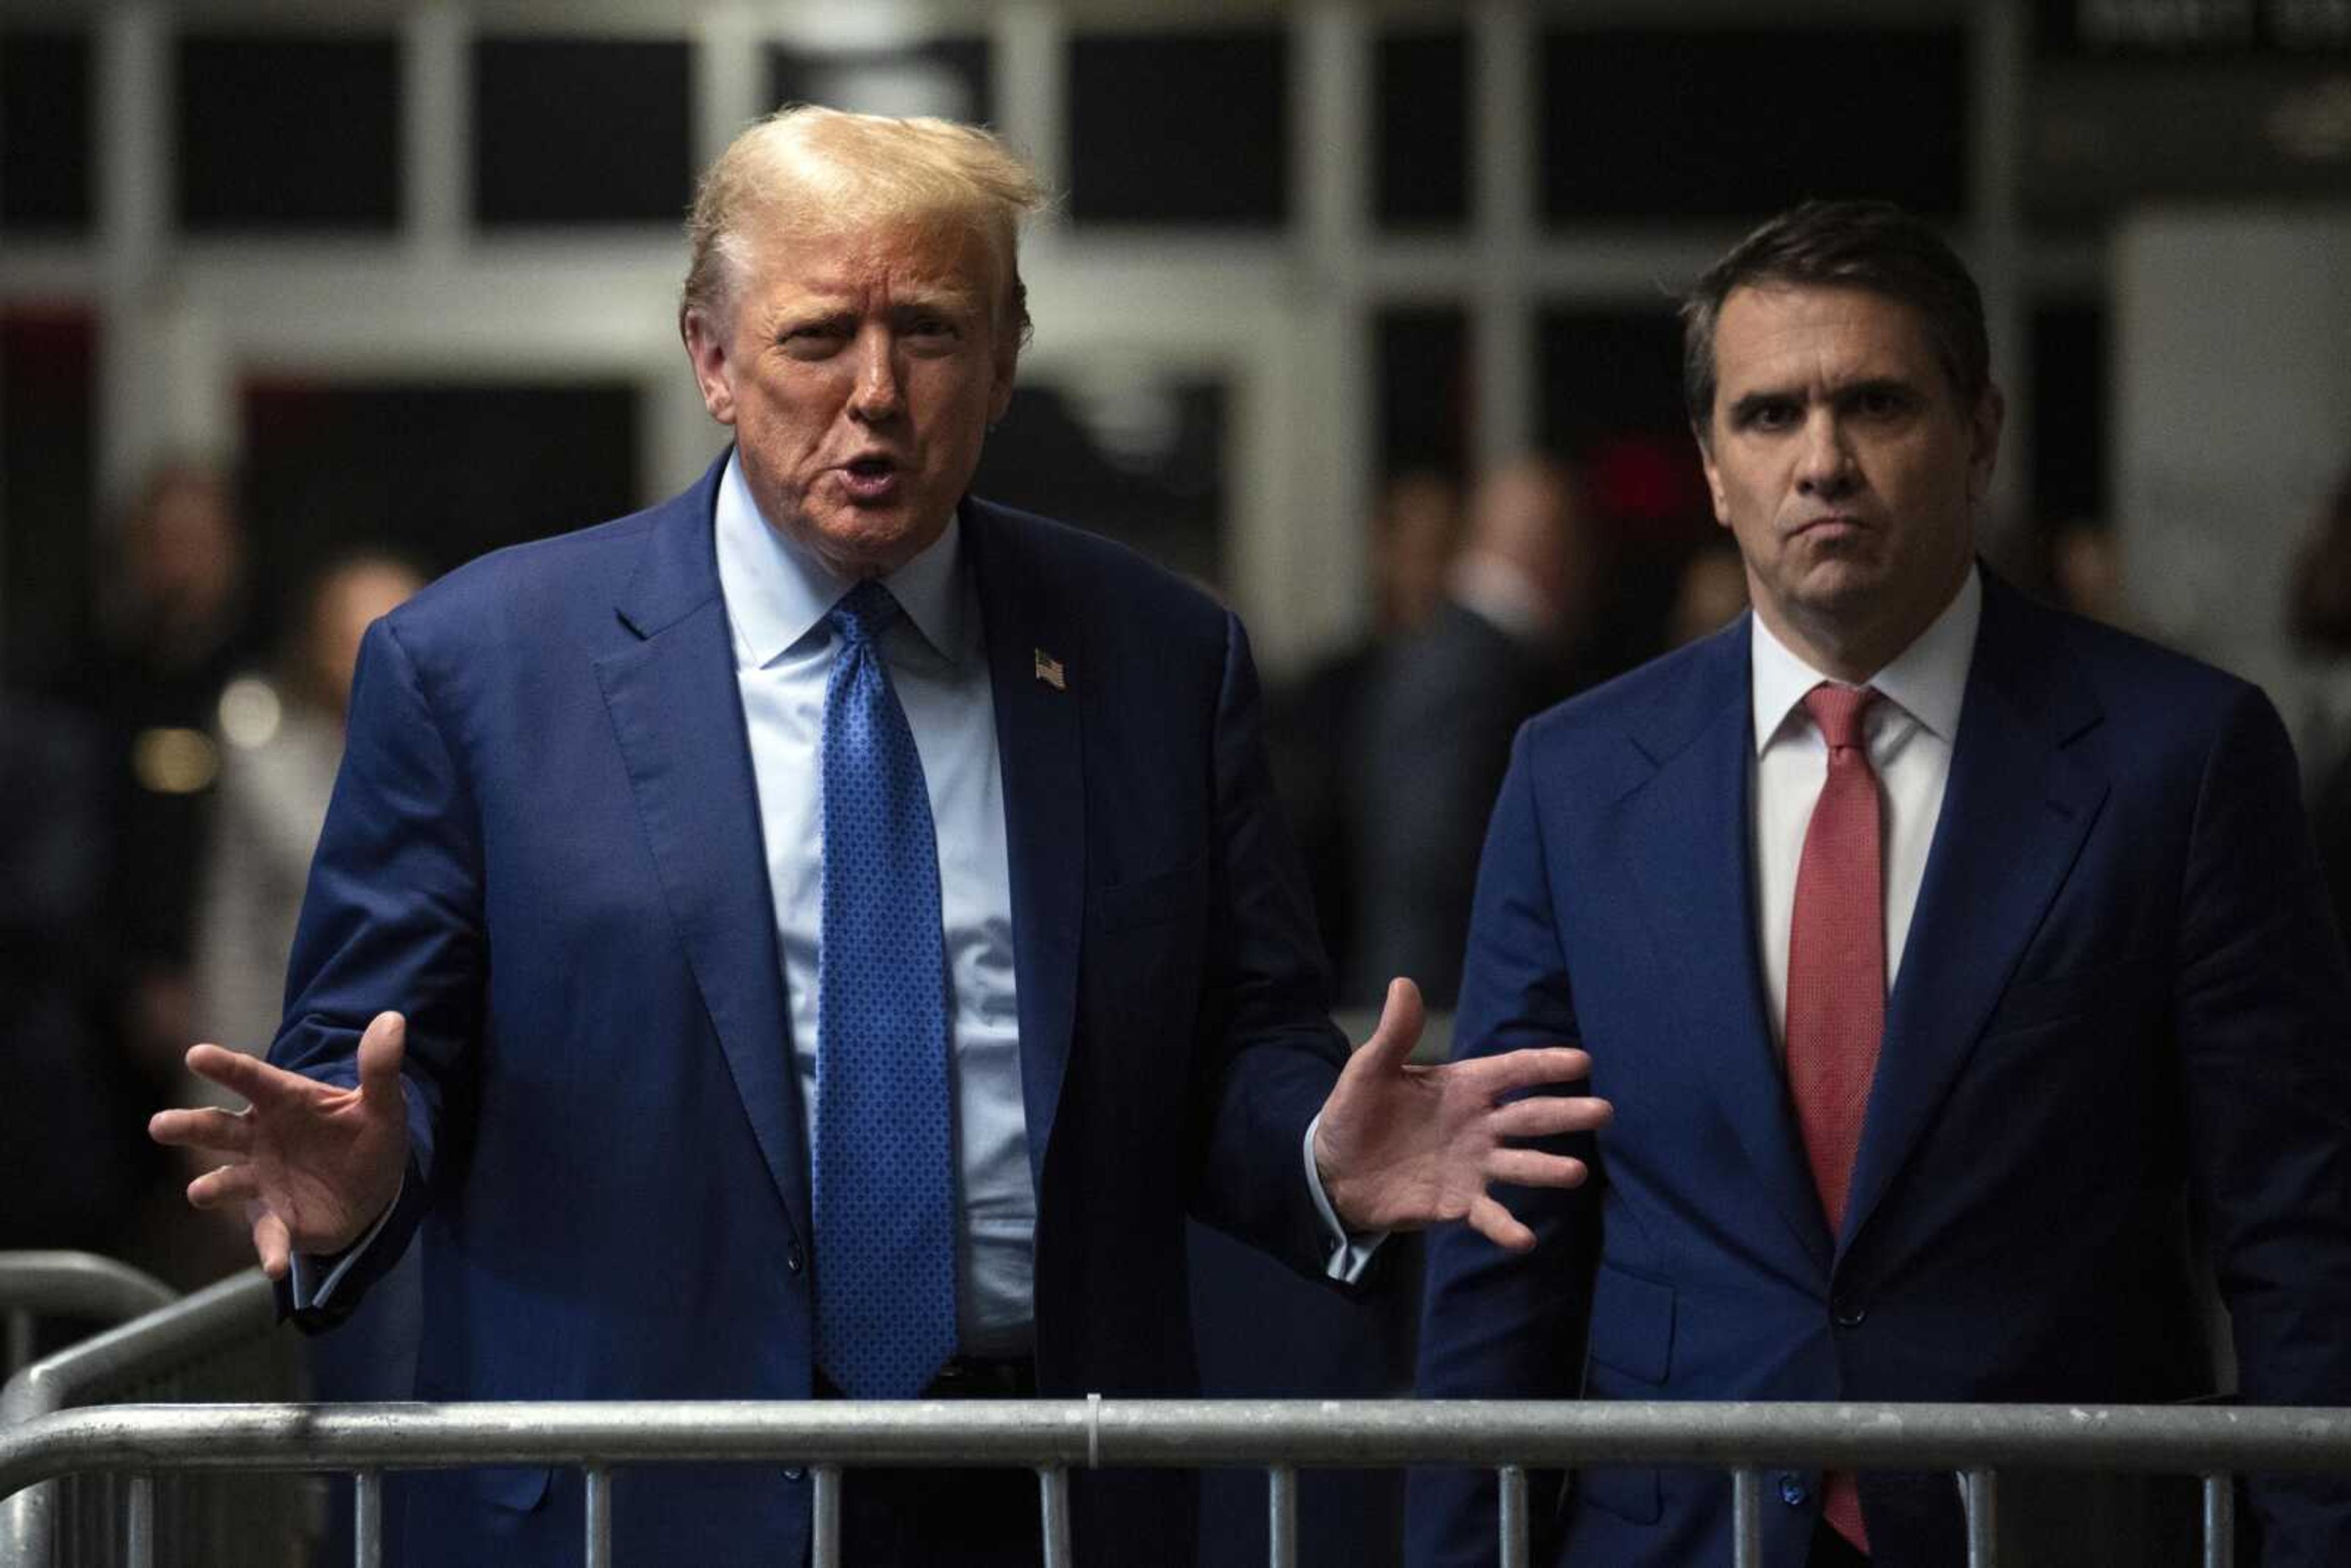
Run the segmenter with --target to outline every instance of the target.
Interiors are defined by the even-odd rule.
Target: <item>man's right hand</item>
[[[408,1130],[401,1067],[404,1048],[404,1018],[387,1010],[375,1016],[358,1044],[359,1086],[335,1088],[214,1044],[197,1044],[185,1056],[189,1070],[249,1102],[248,1110],[183,1109],[162,1111],[151,1119],[150,1134],[159,1144],[193,1151],[214,1167],[189,1183],[188,1201],[204,1210],[244,1205],[261,1266],[271,1279],[284,1279],[294,1252],[325,1256],[346,1249],[365,1234],[398,1196],[407,1160]]]

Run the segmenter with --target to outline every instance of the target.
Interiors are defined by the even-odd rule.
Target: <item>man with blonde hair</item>
[[[987,427],[1006,412],[1025,325],[1014,231],[1040,194],[1017,161],[976,130],[800,109],[753,127],[717,162],[697,202],[681,329],[705,405],[735,442],[694,489],[644,513],[473,563],[374,626],[360,660],[345,768],[314,868],[273,1066],[200,1045],[189,1063],[253,1102],[250,1113],[167,1112],[155,1135],[219,1157],[191,1199],[248,1206],[257,1250],[307,1321],[333,1321],[422,1229],[426,1324],[417,1389],[423,1398],[932,1397],[1192,1392],[1183,1224],[1195,1211],[1313,1274],[1354,1278],[1378,1232],[1460,1216],[1508,1246],[1528,1239],[1485,1184],[1576,1182],[1583,1167],[1514,1141],[1596,1125],[1604,1105],[1513,1092],[1584,1074],[1581,1052],[1546,1050],[1435,1072],[1405,1067],[1420,1009],[1408,983],[1353,1061],[1325,1016],[1325,978],[1259,744],[1257,685],[1239,623],[1208,599],[1119,547],[967,496]],[[637,1470],[616,1489],[616,1556],[695,1564],[788,1560],[810,1538],[811,1490],[797,1469]],[[857,1564],[1035,1563],[1035,1485],[1023,1474],[851,1475],[842,1543]],[[537,1468],[417,1478],[406,1516],[415,1561],[576,1561],[580,1478]],[[1189,1480],[1158,1472],[1081,1478],[1072,1524],[1087,1561],[1189,1563],[1195,1526]]]

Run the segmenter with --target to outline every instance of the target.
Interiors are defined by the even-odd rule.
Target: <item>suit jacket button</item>
[[[1867,1316],[1866,1303],[1856,1298],[1839,1298],[1832,1302],[1833,1320],[1837,1326],[1849,1329],[1860,1326]]]
[[[803,1270],[803,1260],[801,1251],[798,1244],[792,1244],[788,1247],[785,1260],[788,1271],[796,1276]]]
[[[1802,1507],[1809,1500],[1810,1491],[1802,1477],[1792,1472],[1782,1474],[1778,1479],[1779,1495],[1783,1503],[1791,1507]]]

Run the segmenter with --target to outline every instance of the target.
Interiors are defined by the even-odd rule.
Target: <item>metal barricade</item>
[[[21,1366],[0,1392],[0,1433],[6,1440],[72,1406],[131,1400],[211,1401],[291,1394],[287,1331],[278,1330],[269,1282],[255,1269],[175,1301],[167,1289],[123,1266],[84,1255],[0,1254],[0,1303],[23,1298],[28,1310],[100,1322],[142,1309],[144,1314]],[[313,1530],[314,1485],[283,1474],[171,1477],[163,1486],[128,1484],[117,1471],[101,1470],[16,1490],[0,1501],[0,1563],[66,1563],[94,1568],[117,1561],[154,1561],[152,1542],[157,1533],[178,1547],[172,1558],[236,1568],[277,1568],[304,1559]]]
[[[2232,1474],[2351,1469],[2351,1409],[2143,1406],[1367,1401],[1363,1402],[1114,1400],[925,1403],[517,1403],[441,1406],[108,1406],[57,1412],[0,1429],[0,1496],[70,1473],[124,1476],[133,1568],[154,1562],[156,1476],[211,1470],[356,1472],[360,1568],[374,1564],[383,1471],[516,1464],[575,1466],[587,1476],[582,1563],[610,1568],[611,1521],[627,1499],[612,1479],[615,1467],[689,1463],[808,1464],[814,1473],[815,1568],[838,1568],[841,1474],[844,1467],[1031,1466],[1038,1473],[1047,1568],[1071,1568],[1068,1477],[1077,1468],[1246,1466],[1267,1471],[1271,1564],[1295,1568],[1294,1481],[1300,1468],[1441,1464],[1490,1467],[1500,1476],[1497,1539],[1505,1568],[1526,1568],[1528,1545],[1526,1469],[1604,1464],[1697,1467],[1729,1471],[1737,1525],[1730,1568],[1759,1568],[1766,1468],[1950,1470],[1962,1492],[1970,1568],[1997,1568],[1997,1471],[2021,1466],[2202,1477],[2206,1568],[2231,1568]],[[0,1568],[48,1568],[45,1562],[0,1551]]]

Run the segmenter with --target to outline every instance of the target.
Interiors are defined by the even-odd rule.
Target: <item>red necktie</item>
[[[1797,876],[1789,950],[1785,1038],[1789,1085],[1818,1191],[1833,1235],[1841,1229],[1884,1028],[1886,977],[1881,808],[1876,777],[1869,763],[1863,720],[1877,692],[1823,683],[1802,699],[1829,748],[1825,778],[1807,831]],[[1823,1511],[1831,1526],[1865,1552],[1868,1543],[1852,1474],[1839,1470],[1825,1477]]]

